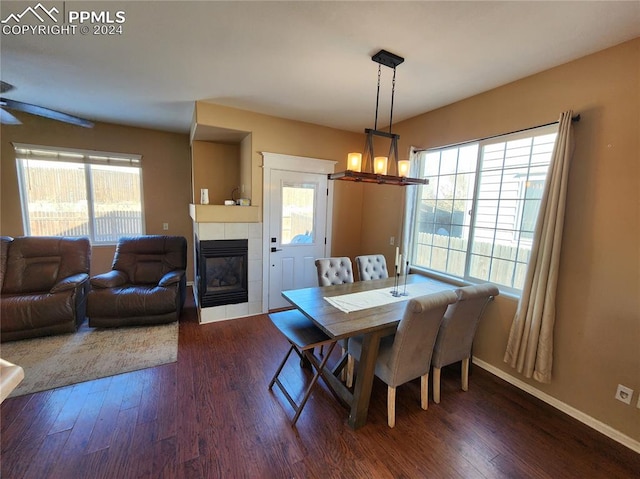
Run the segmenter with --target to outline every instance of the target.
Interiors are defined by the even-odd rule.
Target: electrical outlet
[[[631,400],[633,395],[634,390],[622,385],[618,384],[617,390],[615,396],[615,398],[622,402],[626,404],[631,404]]]
[[[395,237],[393,236],[391,236],[389,242],[389,243],[392,247],[395,243]]]
[[[162,226],[165,231],[169,229],[169,224],[165,222]]]

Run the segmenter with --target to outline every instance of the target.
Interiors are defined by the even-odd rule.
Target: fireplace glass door
[[[248,242],[245,238],[241,240],[209,240],[197,242],[198,254],[198,261],[197,270],[200,307],[208,307],[247,302],[248,298],[247,277],[247,262]]]

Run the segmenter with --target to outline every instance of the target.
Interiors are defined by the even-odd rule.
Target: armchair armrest
[[[165,274],[161,279],[158,284],[159,286],[164,287],[180,282],[185,273],[185,270],[174,270]]]
[[[49,292],[54,293],[70,290],[82,285],[84,283],[89,280],[89,275],[86,273],[80,273],[67,277],[55,284]]]
[[[94,276],[90,280],[92,287],[101,289],[110,288],[121,286],[127,283],[127,275],[123,272],[116,270],[111,270],[111,271]]]

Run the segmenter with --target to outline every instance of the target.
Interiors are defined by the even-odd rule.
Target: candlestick
[[[399,274],[398,271],[398,265],[396,265],[395,268],[394,283],[394,287],[392,291],[391,290],[391,295],[395,297],[399,296],[398,285]]]
[[[402,296],[406,296],[408,295],[406,291],[407,282],[407,278],[409,269],[409,261],[406,261],[405,277],[404,286],[404,290],[402,294]]]

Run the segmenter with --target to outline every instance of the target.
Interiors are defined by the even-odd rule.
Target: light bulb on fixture
[[[380,157],[375,157],[374,162],[374,173],[380,175],[386,175],[387,173],[387,167],[388,157],[382,156],[378,156]]]
[[[410,165],[410,161],[408,160],[399,160],[398,163],[398,176],[402,177],[406,177],[409,175]]]
[[[349,170],[357,172],[361,172],[362,157],[362,153],[349,153],[348,155],[347,168]]]

